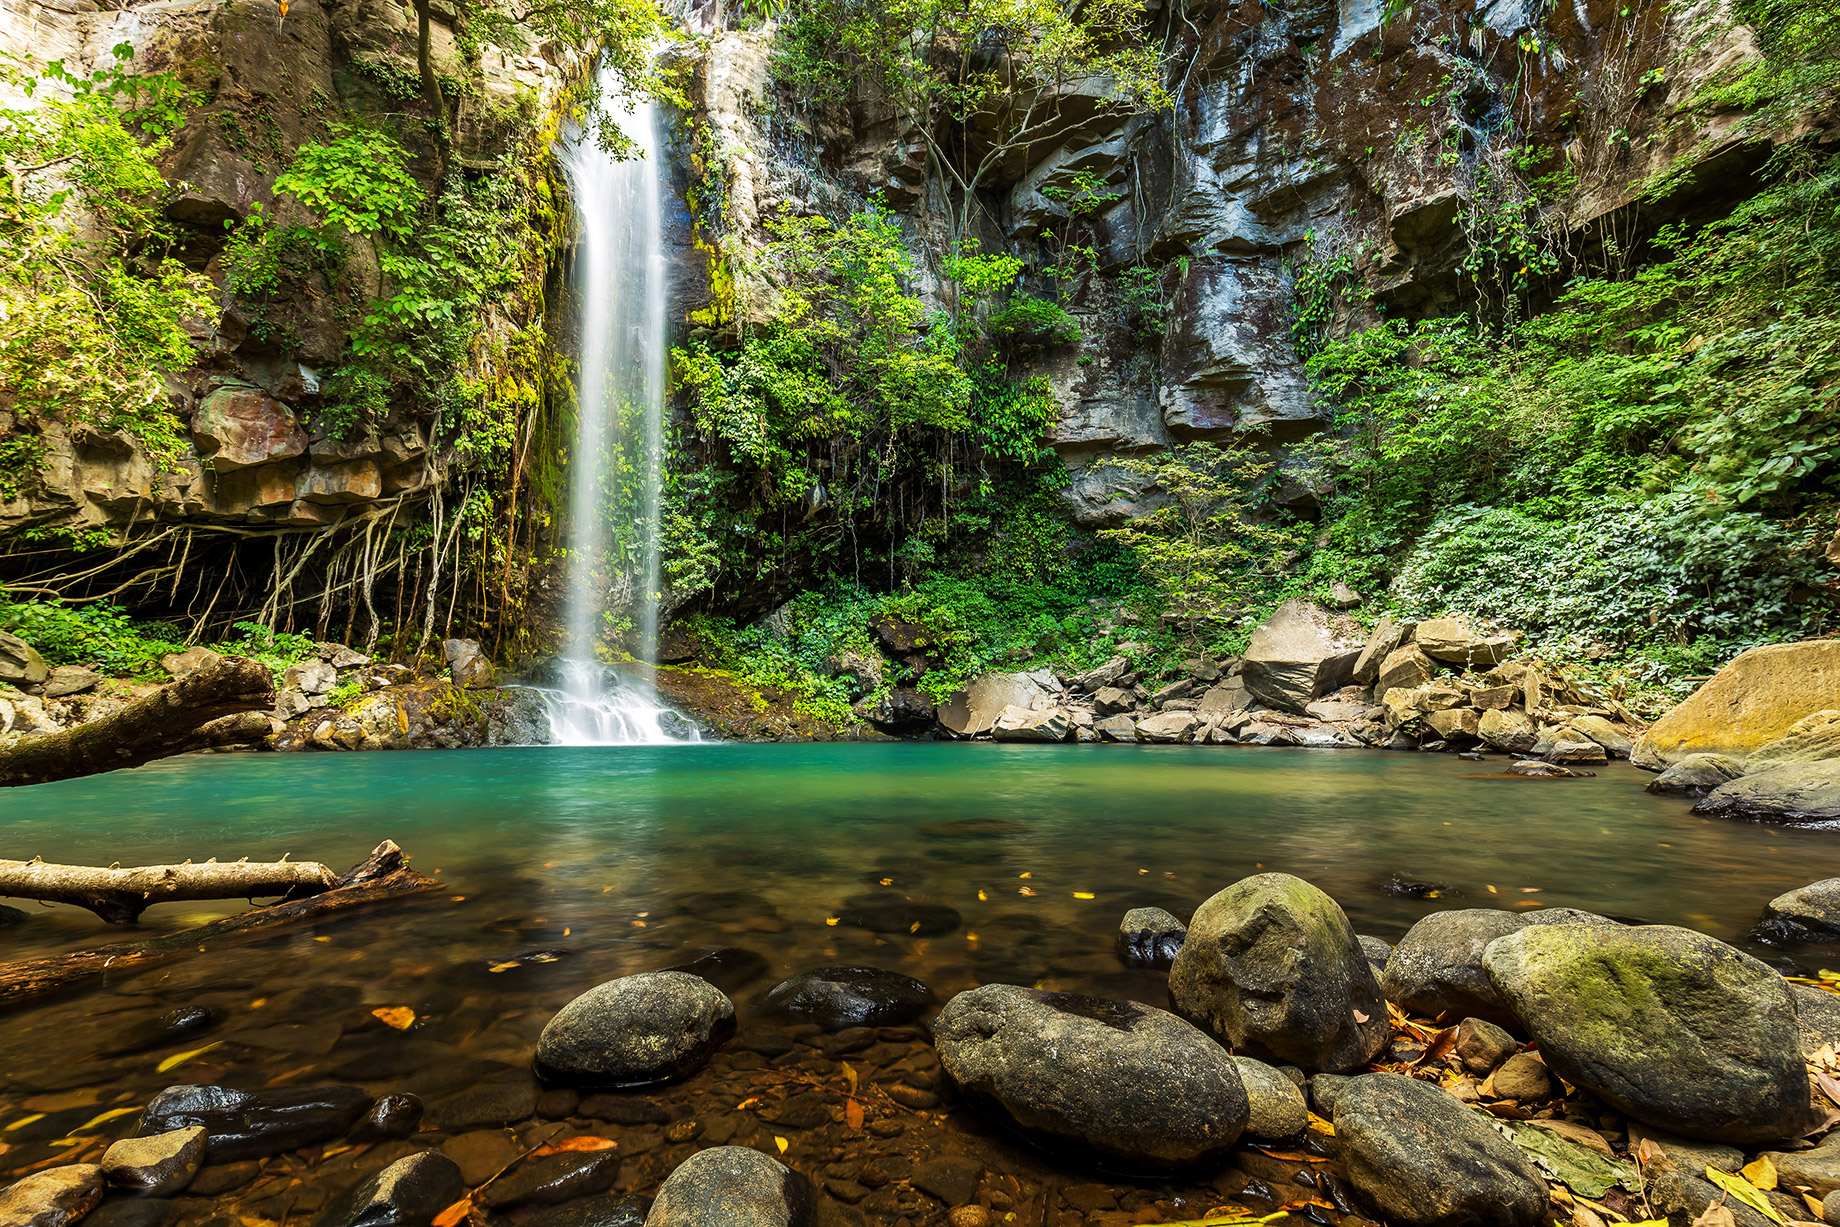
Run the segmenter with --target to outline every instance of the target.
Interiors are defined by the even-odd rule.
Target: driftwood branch
[[[267,667],[251,659],[232,656],[213,662],[108,716],[59,732],[22,739],[9,748],[0,748],[0,786],[27,785],[96,774],[195,750],[259,742],[270,731],[266,718],[258,714],[275,706],[274,682]]]
[[[91,911],[111,924],[133,924],[146,907],[159,902],[283,895],[298,897],[337,887],[339,876],[322,864],[307,862],[218,863],[214,858],[206,862],[121,869],[49,864],[39,861],[0,860],[0,896],[75,904]]]
[[[442,886],[438,880],[409,869],[406,857],[395,843],[385,839],[365,860],[339,877],[335,887],[299,900],[272,905],[142,942],[112,945],[65,955],[0,964],[0,1003],[9,1003],[105,972],[135,969],[172,955],[204,950],[210,942],[258,935],[300,922],[318,919],[330,913]]]

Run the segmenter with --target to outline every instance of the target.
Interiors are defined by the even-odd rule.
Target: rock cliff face
[[[1076,120],[1054,141],[1042,142],[981,200],[983,237],[1030,257],[1045,230],[1067,217],[1050,192],[1084,171],[1118,197],[1098,215],[1092,238],[1106,270],[1145,267],[1157,278],[1165,305],[1160,335],[1148,340],[1121,325],[1113,292],[1095,280],[1073,305],[1086,339],[1037,359],[1062,407],[1050,440],[1073,474],[1066,498],[1079,521],[1110,524],[1146,509],[1143,479],[1105,463],[1183,442],[1247,435],[1282,446],[1328,424],[1308,390],[1290,333],[1299,270],[1315,266],[1335,325],[1351,322],[1335,281],[1359,286],[1392,316],[1428,316],[1489,303],[1475,257],[1519,227],[1551,268],[1616,265],[1665,222],[1722,212],[1744,189],[1768,144],[1737,135],[1738,116],[1687,105],[1708,79],[1755,54],[1745,30],[1723,31],[1710,7],[1588,0],[1548,7],[1519,0],[1436,0],[1401,7],[1384,22],[1378,0],[1271,3],[1196,0],[1158,11],[1158,39],[1168,52],[1175,106],[1162,114]],[[745,253],[763,241],[759,222],[783,206],[811,210],[876,194],[907,218],[918,247],[942,250],[942,201],[926,196],[918,136],[901,131],[893,111],[861,88],[847,115],[818,115],[773,91],[768,33],[715,32],[697,78],[699,117],[707,122],[725,196],[715,231],[739,278],[740,312],[771,289],[747,284]],[[1637,198],[1668,171],[1679,187]],[[1317,494],[1304,485],[1289,492],[1306,509]],[[1538,282],[1539,268],[1505,271]]]
[[[312,528],[337,524],[440,484],[467,461],[436,440],[434,407],[402,402],[362,437],[343,439],[317,421],[327,378],[345,351],[355,297],[379,292],[381,281],[374,250],[352,253],[357,285],[337,285],[316,273],[302,295],[254,315],[223,293],[220,315],[193,324],[199,360],[191,370],[165,373],[170,405],[190,431],[191,450],[172,468],[161,468],[127,432],[70,434],[54,422],[41,424],[43,472],[0,508],[0,537],[25,530],[119,530],[155,522]],[[418,157],[411,170],[432,187],[433,167],[403,111],[404,90],[415,91],[415,19],[411,9],[381,0],[295,0],[283,18],[267,0],[164,0],[150,4],[99,5],[96,0],[0,0],[0,51],[42,63],[62,59],[74,70],[109,62],[111,49],[124,43],[133,49],[131,72],[172,72],[193,92],[188,121],[163,171],[182,187],[164,208],[184,244],[181,257],[222,287],[226,226],[261,211],[280,225],[309,221],[297,203],[276,197],[274,182],[298,147],[325,137],[330,122],[356,117],[401,130]],[[463,58],[450,23],[432,27],[436,70],[475,85],[462,102],[453,138],[460,165],[480,169],[511,150],[512,116],[552,112],[566,73],[547,60],[486,50],[473,60]],[[532,294],[495,309],[487,329],[507,332],[542,322],[544,268]],[[0,82],[0,100],[22,102],[14,87]]]

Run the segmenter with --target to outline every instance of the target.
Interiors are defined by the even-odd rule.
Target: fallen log
[[[301,899],[271,905],[142,942],[119,944],[63,955],[0,964],[0,1005],[14,1002],[105,972],[135,969],[176,954],[200,951],[213,941],[261,935],[298,922],[320,919],[328,914],[392,898],[439,888],[443,883],[408,868],[407,858],[393,841],[385,840],[362,862],[339,877],[334,887]]]
[[[195,750],[257,744],[270,732],[267,719],[256,714],[273,708],[276,700],[272,676],[266,666],[249,658],[230,656],[213,662],[108,716],[58,732],[24,738],[0,750],[0,786],[26,785],[97,774]]]
[[[203,863],[151,866],[126,869],[49,864],[37,859],[30,861],[0,860],[0,896],[73,904],[88,909],[110,924],[134,924],[145,907],[161,902],[270,896],[297,898],[338,886],[340,877],[322,863],[285,861],[252,863],[246,859],[222,865],[213,858]]]

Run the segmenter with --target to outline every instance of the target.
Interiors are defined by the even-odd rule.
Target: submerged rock
[[[354,1129],[352,1135],[355,1141],[370,1142],[404,1138],[416,1132],[424,1117],[424,1105],[417,1096],[405,1093],[394,1093],[379,1097]]]
[[[905,975],[874,967],[845,966],[817,968],[783,981],[767,994],[768,1004],[799,1021],[817,1024],[829,1032],[857,1026],[890,1026],[910,1022],[924,1014],[934,1001],[931,990],[921,981]]]
[[[109,1184],[155,1198],[163,1198],[182,1191],[188,1186],[202,1164],[205,1152],[206,1130],[200,1126],[192,1126],[163,1133],[126,1138],[111,1144],[103,1155],[100,1166]]]
[[[173,1043],[206,1030],[220,1019],[219,1012],[205,1007],[185,1007],[166,1012],[155,1019],[145,1019],[128,1027],[103,1051],[111,1055],[130,1053]]]
[[[82,1218],[101,1201],[105,1190],[102,1168],[93,1164],[74,1164],[51,1168],[28,1175],[0,1190],[0,1223],[8,1227],[66,1227]]]
[[[1717,787],[1691,811],[1700,816],[1763,822],[1806,823],[1840,820],[1840,758],[1818,762],[1786,765],[1745,776]]]
[[[478,1204],[488,1209],[527,1204],[560,1204],[582,1196],[601,1193],[613,1184],[619,1173],[620,1157],[612,1150],[554,1154],[526,1161],[474,1196]]]
[[[847,897],[838,913],[838,924],[878,933],[923,936],[937,936],[956,930],[962,921],[960,915],[953,907],[912,901],[897,892],[870,892]]]
[[[1436,1018],[1474,1016],[1497,1024],[1514,1025],[1515,1019],[1482,964],[1482,952],[1493,940],[1529,926],[1578,924],[1609,925],[1615,922],[1591,913],[1557,907],[1524,913],[1493,909],[1459,909],[1431,914],[1418,921],[1395,947],[1380,981],[1386,998],[1411,1013]]]
[[[1486,1117],[1430,1083],[1387,1072],[1354,1077],[1339,1087],[1334,1102],[1335,1147],[1359,1196],[1387,1222],[1415,1227],[1532,1227],[1545,1221],[1548,1198],[1545,1182],[1519,1148],[1489,1125]]]
[[[1140,907],[1129,910],[1121,921],[1117,939],[1117,950],[1127,966],[1160,969],[1168,969],[1186,937],[1186,927],[1172,914],[1164,909],[1155,907]]]
[[[1491,942],[1482,956],[1491,981],[1526,1027],[1551,1071],[1641,1121],[1685,1136],[1743,1145],[1790,1137],[1808,1123],[1810,1087],[1801,1052],[1794,1002],[1785,979],[1757,959],[1703,934],[1669,926],[1547,926],[1528,927]]]
[[[934,1026],[940,1061],[970,1101],[1039,1143],[1131,1172],[1162,1173],[1216,1161],[1227,1153],[1247,1123],[1250,1107],[1238,1068],[1228,1053],[1201,1031],[1173,1015],[1141,1004],[991,983],[952,998]]]
[[[358,1086],[331,1084],[322,1086],[247,1092],[219,1086],[180,1085],[167,1088],[154,1097],[142,1114],[137,1135],[145,1137],[192,1126],[206,1128],[205,1158],[217,1164],[268,1157],[342,1136],[372,1103],[371,1095]]]
[[[813,1194],[806,1178],[759,1151],[737,1146],[721,1146],[705,1150],[688,1158],[665,1180],[645,1222],[647,1227],[812,1227],[815,1221]]]
[[[534,1060],[538,1074],[547,1081],[578,1087],[599,1088],[639,1087],[667,1081],[693,1073],[734,1029],[734,1007],[726,995],[702,978],[682,972],[664,971],[622,977],[599,985],[566,1004],[541,1031]]]
[[[1215,1035],[1236,1051],[1249,1050],[1312,1070],[1343,1072],[1363,1067],[1387,1044],[1390,1033],[1386,1010],[1372,968],[1347,917],[1333,900],[1308,882],[1287,874],[1269,873],[1243,879],[1207,900],[1192,917],[1186,939],[1170,970],[1170,995],[1177,1012]]]
[[[757,952],[730,946],[704,946],[691,951],[687,960],[663,969],[698,976],[726,993],[732,993],[764,975],[768,969],[767,959]]]
[[[1768,903],[1752,934],[1758,940],[1770,943],[1804,942],[1809,943],[1840,943],[1840,878],[1830,878],[1783,893]]]
[[[540,1210],[521,1221],[520,1227],[643,1227],[651,1204],[650,1199],[632,1195],[619,1196],[606,1195],[578,1199],[552,1209]]]
[[[438,1151],[424,1151],[396,1161],[331,1203],[314,1219],[313,1227],[423,1227],[442,1211],[467,1194],[458,1165]]]

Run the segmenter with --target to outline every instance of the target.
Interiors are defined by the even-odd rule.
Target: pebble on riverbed
[[[628,976],[604,983],[574,999],[549,1021],[538,1040],[535,1059],[537,1073],[547,1081],[585,1088],[619,1088],[652,1085],[688,1075],[701,1067],[715,1047],[734,1032],[734,1007],[725,994],[699,977],[682,972],[665,971]]]

